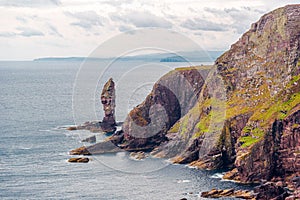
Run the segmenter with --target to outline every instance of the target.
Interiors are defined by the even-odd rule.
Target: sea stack
[[[102,130],[107,133],[115,132],[116,128],[115,113],[115,86],[114,82],[112,78],[110,78],[106,83],[103,88],[101,95],[101,103],[103,104],[104,116],[101,125]]]

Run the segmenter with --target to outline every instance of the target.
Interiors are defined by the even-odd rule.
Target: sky
[[[252,0],[246,1],[234,0],[133,0],[0,0],[0,11],[1,15],[0,22],[0,60],[30,60],[41,57],[63,57],[80,56],[84,57],[89,56],[92,51],[104,42],[114,37],[132,30],[137,30],[145,28],[158,28],[172,30],[184,35],[202,46],[206,50],[226,50],[255,22],[264,14],[272,10],[285,5],[299,3],[299,0]]]

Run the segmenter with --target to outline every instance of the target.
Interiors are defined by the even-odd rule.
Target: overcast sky
[[[299,2],[299,0],[294,1],[280,0],[268,1],[270,0],[252,0],[246,1],[228,0],[126,0],[8,0],[0,0],[1,25],[0,28],[0,60],[29,60],[40,57],[88,56],[95,48],[103,42],[121,33],[131,30],[143,28],[154,27],[164,28],[176,31],[185,35],[198,43],[207,50],[226,50],[234,42],[250,27],[251,23],[255,22],[265,13],[274,9],[285,5]]]

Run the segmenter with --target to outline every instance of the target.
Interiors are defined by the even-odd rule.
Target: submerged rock
[[[92,136],[82,140],[81,142],[85,142],[94,143],[96,142],[96,136],[94,135]]]

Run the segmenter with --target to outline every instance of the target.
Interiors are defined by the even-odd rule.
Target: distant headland
[[[147,54],[130,56],[118,57],[63,57],[45,57],[37,58],[33,60],[38,62],[43,61],[72,61],[76,62],[91,61],[97,61],[112,60],[117,59],[121,61],[139,61],[160,62],[213,62],[217,58],[224,52],[222,51],[189,51],[187,52],[165,53],[159,53]]]

